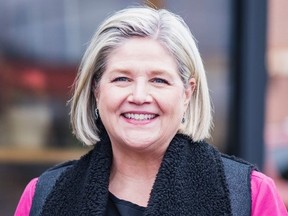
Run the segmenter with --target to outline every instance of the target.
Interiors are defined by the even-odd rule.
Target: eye
[[[166,80],[162,78],[156,78],[158,77],[154,78],[151,80],[151,81],[158,84],[168,84],[170,83]]]
[[[112,82],[128,82],[131,80],[127,77],[117,77],[113,79]]]

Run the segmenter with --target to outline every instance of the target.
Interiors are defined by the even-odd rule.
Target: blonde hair
[[[104,21],[99,27],[92,39],[83,57],[75,82],[75,87],[74,94],[71,100],[71,121],[73,132],[79,140],[88,145],[92,145],[96,143],[100,140],[99,133],[99,124],[95,120],[95,114],[96,102],[93,92],[97,86],[105,70],[107,58],[112,51],[123,43],[123,41],[133,37],[146,37],[154,39],[163,45],[174,57],[177,63],[180,76],[186,89],[189,81],[192,77],[196,79],[196,88],[192,95],[191,99],[185,114],[185,121],[178,131],[189,136],[195,141],[199,141],[209,137],[212,123],[211,106],[206,76],[201,57],[194,39],[188,27],[182,18],[164,9],[158,10],[146,7],[137,7],[135,8],[130,8],[119,11]]]

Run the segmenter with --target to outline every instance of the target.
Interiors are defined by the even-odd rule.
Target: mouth
[[[123,116],[128,119],[140,121],[151,120],[157,117],[159,115],[154,114],[140,113],[124,113]]]

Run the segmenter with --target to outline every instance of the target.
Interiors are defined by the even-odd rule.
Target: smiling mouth
[[[139,121],[150,120],[155,118],[158,116],[155,114],[144,114],[128,113],[124,113],[123,116],[128,119],[138,120]]]

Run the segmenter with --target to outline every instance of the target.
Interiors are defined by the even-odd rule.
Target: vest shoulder
[[[56,165],[50,168],[43,173],[50,172],[63,171],[70,167],[71,167],[79,160],[72,160],[70,161],[64,162]]]
[[[234,156],[230,156],[225,154],[221,154],[221,158],[224,164],[225,166],[225,164],[229,166],[234,166],[243,167],[243,168],[245,167],[249,169],[253,169],[257,170],[256,166],[240,158]]]
[[[42,207],[43,206],[46,199],[60,175],[66,170],[71,167],[75,164],[77,160],[73,161],[70,161],[59,164],[47,170],[42,174],[40,176],[36,185],[36,189],[34,195],[32,204],[30,212],[30,215],[40,215]]]
[[[229,156],[222,153],[221,157],[223,164],[225,175],[226,180],[229,191],[232,211],[236,213],[235,215],[248,215],[247,213],[251,212],[251,202],[252,204],[251,197],[251,174],[255,167],[251,164],[243,160],[233,156]]]

